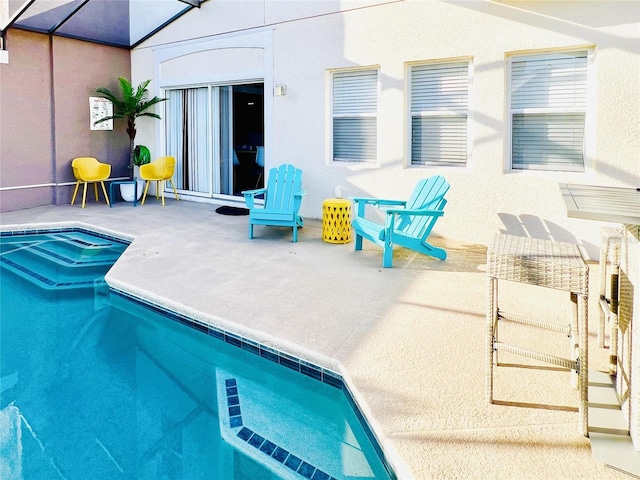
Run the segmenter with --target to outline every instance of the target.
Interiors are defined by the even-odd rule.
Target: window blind
[[[335,161],[376,161],[377,155],[377,137],[378,73],[374,70],[352,72],[342,72],[334,74],[333,79],[333,157]]]
[[[411,163],[415,165],[432,164],[465,165],[467,160],[468,138],[468,123],[469,63],[461,62],[421,65],[411,67]]]
[[[561,53],[513,58],[511,66],[511,110],[512,132],[512,168],[517,169],[534,169],[572,171],[584,171],[584,133],[588,94],[587,81],[587,51],[568,53]]]

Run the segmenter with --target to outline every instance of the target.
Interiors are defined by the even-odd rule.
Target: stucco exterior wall
[[[116,122],[114,131],[90,131],[89,96],[95,96],[96,88],[102,86],[118,91],[117,76],[130,77],[130,54],[127,50],[69,39],[10,29],[7,38],[7,44],[10,54],[9,64],[0,64],[0,189],[0,212],[42,205],[66,203],[70,201],[75,181],[70,165],[72,159],[79,156],[93,156],[112,165],[112,177],[127,176],[128,140],[124,122]]]
[[[49,49],[49,37],[10,30],[7,43],[12,47],[10,65],[0,64],[0,187],[9,187],[28,184],[47,184],[51,182],[53,161],[51,147],[53,136],[50,113],[52,106],[50,94],[51,85],[50,70],[46,67],[50,64]],[[52,203],[54,188],[49,186],[24,190],[8,190],[0,193],[0,211],[12,210],[14,205],[20,205],[24,208]]]
[[[445,216],[436,225],[435,234],[472,243],[488,244],[493,234],[499,231],[584,244],[591,258],[597,259],[599,222],[568,219],[558,186],[560,182],[640,187],[640,11],[636,2],[591,2],[453,1],[438,0],[289,2],[269,0],[207,2],[150,39],[132,52],[134,82],[159,75],[158,54],[166,48],[197,48],[206,42],[241,42],[260,33],[265,51],[263,69],[266,98],[276,83],[287,84],[287,96],[273,98],[270,106],[265,102],[265,139],[267,167],[290,161],[304,170],[304,186],[308,193],[303,202],[303,216],[320,218],[322,199],[333,196],[336,185],[343,187],[345,196],[379,196],[389,198],[406,198],[419,178],[442,173],[452,185]],[[527,171],[510,172],[507,146],[507,56],[514,53],[533,53],[586,47],[594,50],[595,125],[594,154],[584,173]],[[406,110],[408,65],[412,62],[465,58],[472,61],[471,104],[472,148],[467,167],[409,167],[408,152],[409,118]],[[362,66],[379,67],[378,158],[374,166],[331,162],[330,70]],[[224,65],[209,66],[184,58],[180,69],[199,81],[224,77]],[[162,150],[160,125],[142,134]]]

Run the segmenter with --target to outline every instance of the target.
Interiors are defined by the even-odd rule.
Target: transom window
[[[410,66],[411,165],[466,165],[468,153],[469,68],[471,62],[466,61],[436,63]]]
[[[333,95],[332,112],[333,134],[333,160],[351,162],[377,162],[377,120],[378,98],[378,70],[363,70],[333,73]]]
[[[513,170],[531,169],[557,171],[585,171],[585,130],[588,100],[588,51],[573,52],[512,56],[509,61],[510,83],[509,108],[510,110],[511,166]]]

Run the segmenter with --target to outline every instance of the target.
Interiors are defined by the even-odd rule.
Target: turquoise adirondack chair
[[[444,197],[450,186],[442,176],[434,176],[429,178],[420,180],[409,199],[405,201],[359,197],[353,198],[355,214],[352,224],[355,235],[355,250],[361,250],[363,238],[380,245],[383,249],[383,268],[391,267],[393,259],[393,245],[398,245],[442,260],[446,259],[446,251],[428,243],[427,240],[436,222],[444,214],[443,209],[447,202]],[[371,220],[365,218],[365,209],[367,205],[382,208],[386,214],[385,224],[381,225]]]
[[[297,229],[305,224],[299,213],[302,198],[306,193],[301,189],[302,171],[289,164],[284,164],[269,170],[267,187],[242,192],[245,198],[245,202],[249,210],[249,239],[253,238],[253,225],[288,226],[293,227],[293,242],[297,242],[298,234]],[[258,206],[255,202],[256,196],[264,194],[264,205]]]

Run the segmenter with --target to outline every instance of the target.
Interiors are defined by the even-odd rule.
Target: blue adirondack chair
[[[246,204],[249,209],[249,239],[253,238],[253,225],[288,226],[293,227],[293,242],[297,242],[298,235],[297,228],[303,226],[303,220],[299,213],[302,198],[306,193],[301,189],[302,171],[289,164],[284,164],[269,170],[268,182],[265,188],[243,191]],[[255,202],[256,196],[264,194],[264,205],[258,206]]]
[[[393,259],[393,245],[398,245],[442,260],[446,259],[446,252],[442,249],[429,244],[427,240],[436,222],[443,214],[443,209],[447,202],[444,197],[450,186],[442,176],[434,176],[429,178],[420,180],[409,199],[405,201],[359,197],[353,198],[355,214],[352,224],[355,234],[355,250],[361,250],[363,237],[383,247],[383,267],[391,267]],[[384,226],[365,218],[365,208],[368,205],[381,208],[386,212],[386,220]]]

